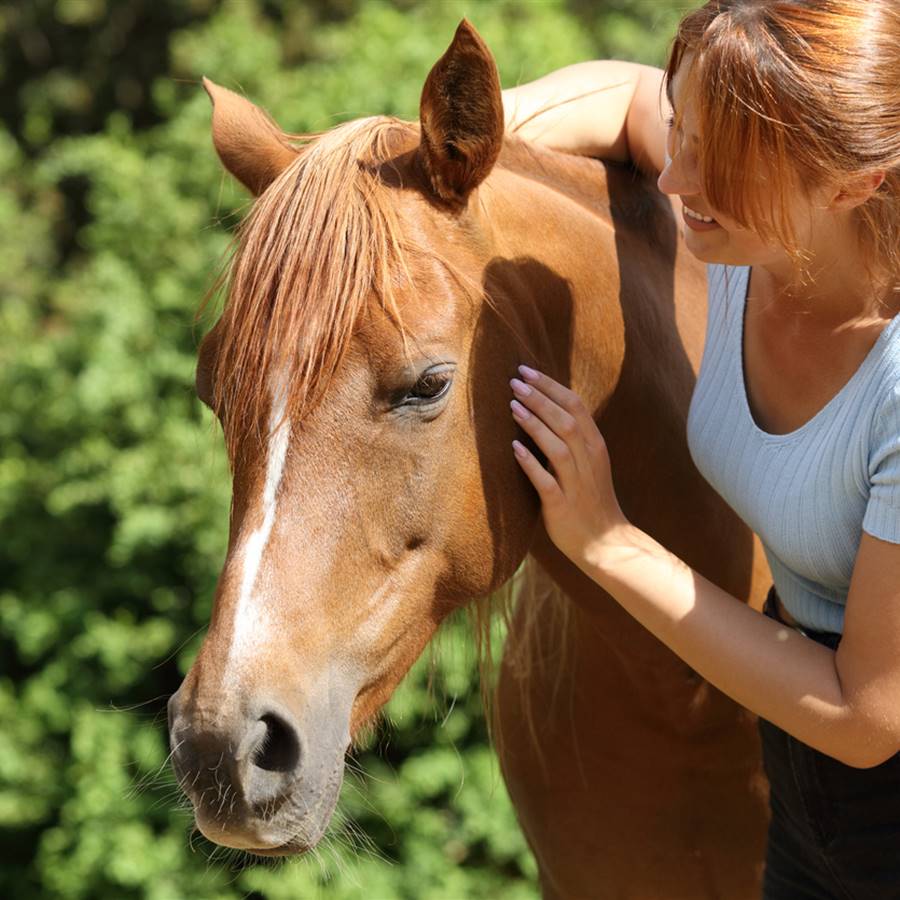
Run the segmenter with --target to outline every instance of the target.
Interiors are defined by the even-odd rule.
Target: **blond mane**
[[[324,133],[289,136],[298,146],[298,156],[261,195],[238,230],[231,252],[217,286],[226,287],[213,380],[215,406],[221,414],[231,461],[250,434],[264,437],[270,427],[267,415],[275,388],[284,394],[284,418],[293,421],[309,412],[320,400],[345,355],[360,315],[374,296],[404,334],[392,282],[395,273],[408,270],[406,250],[394,201],[382,181],[380,166],[418,133],[413,125],[391,117],[374,117],[349,122]]]

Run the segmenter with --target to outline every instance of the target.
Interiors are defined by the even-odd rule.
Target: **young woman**
[[[512,451],[541,498],[544,524],[558,547],[696,671],[758,716],[772,807],[763,895],[769,898],[897,898],[900,892],[900,315],[900,6],[893,0],[716,0],[685,16],[665,71],[619,62],[580,63],[503,94],[510,129],[551,146],[633,163],[658,177],[659,189],[677,200],[686,248],[710,266],[707,341],[687,427],[691,452],[699,469],[764,542],[774,581],[763,617],[720,590],[627,521],[618,504],[604,441],[579,397],[547,376],[523,367],[512,383],[512,415],[550,461],[548,470],[517,440]]]

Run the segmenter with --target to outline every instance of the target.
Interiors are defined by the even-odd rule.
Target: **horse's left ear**
[[[434,193],[443,200],[454,205],[463,205],[470,192],[488,176],[500,152],[504,130],[504,113],[496,64],[487,46],[470,23],[464,18],[458,27],[451,45],[430,71],[423,88],[420,103],[421,143],[419,153]]]
[[[263,110],[246,99],[204,77],[202,82],[213,104],[212,135],[215,148],[224,166],[255,195],[259,195],[296,157],[298,152],[288,141],[284,133]]]

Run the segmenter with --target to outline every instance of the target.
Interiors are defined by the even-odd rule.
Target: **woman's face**
[[[658,180],[659,189],[666,194],[677,196],[681,199],[685,246],[703,262],[736,265],[758,265],[770,267],[792,267],[792,258],[781,245],[767,241],[714,208],[706,198],[700,182],[699,145],[695,114],[686,96],[684,73],[690,69],[691,57],[687,55],[672,80],[671,93],[674,109],[678,113],[679,124],[670,124],[667,139],[667,163]],[[823,203],[823,196],[795,197],[788,212],[799,245],[812,251],[826,238],[829,226],[828,215]],[[766,189],[765,179],[759,179],[761,191]]]

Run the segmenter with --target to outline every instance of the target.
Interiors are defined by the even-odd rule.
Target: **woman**
[[[716,587],[627,521],[617,502],[604,440],[578,397],[547,376],[522,366],[513,382],[512,416],[550,461],[548,469],[518,440],[512,451],[541,498],[544,523],[556,546],[703,677],[758,715],[772,809],[763,893],[767,897],[900,897],[900,315],[900,10],[895,0],[717,0],[687,15],[679,28],[666,72],[616,61],[579,64],[503,94],[510,129],[551,146],[633,163],[658,177],[658,186],[680,207],[686,248],[709,265],[709,310],[706,345],[687,425],[691,453],[699,469],[764,542],[774,581],[763,617]]]

